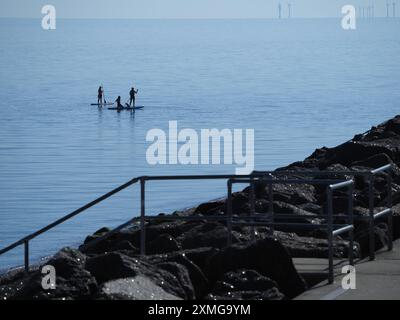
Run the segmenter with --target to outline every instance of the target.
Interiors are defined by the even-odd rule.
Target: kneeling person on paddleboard
[[[122,104],[121,103],[121,96],[118,96],[118,97],[115,102],[117,103],[117,108],[119,109],[123,109],[124,108]]]

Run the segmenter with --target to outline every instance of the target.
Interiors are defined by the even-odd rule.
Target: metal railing
[[[378,213],[374,213],[374,184],[373,186],[374,176],[382,172],[386,172],[391,170],[390,164],[374,170],[370,171],[303,171],[299,172],[291,171],[276,171],[254,172],[249,175],[197,175],[175,176],[145,176],[134,178],[129,181],[76,210],[41,229],[27,236],[0,250],[0,256],[22,245],[24,246],[24,263],[25,271],[29,273],[29,242],[35,238],[74,217],[125,189],[137,183],[140,183],[140,219],[139,217],[141,232],[140,251],[143,256],[146,252],[146,221],[169,221],[173,220],[196,221],[227,221],[228,229],[231,230],[231,222],[233,222],[228,213],[226,216],[146,216],[145,203],[145,187],[147,181],[193,180],[228,180],[228,198],[229,196],[229,180],[242,179],[247,179],[253,182],[253,188],[255,180],[261,180],[269,177],[282,175],[293,176],[326,176],[339,175],[360,176],[370,176],[369,199],[370,213],[369,217],[370,221],[370,258],[375,256],[374,247],[374,221],[379,218],[387,215],[389,228],[389,250],[392,250],[392,213],[391,176],[389,171],[388,175],[388,208]],[[353,231],[349,224],[334,230],[335,225],[331,222],[331,233],[332,237],[342,233]],[[117,231],[128,225],[137,218],[134,218],[106,234],[106,235],[90,242],[87,245],[93,244],[110,236]],[[335,183],[327,187],[332,191],[338,187]],[[251,206],[254,207],[254,193],[251,191]],[[281,181],[298,181],[299,179],[293,178],[291,179],[281,179]],[[343,181],[338,184],[342,187],[342,183],[347,185],[353,181]],[[227,236],[227,244],[230,243],[230,235]],[[277,182],[279,180],[270,183],[269,188],[272,189],[272,184]],[[334,217],[335,216],[328,212],[328,216]],[[274,202],[270,202],[271,207]],[[317,180],[308,180],[315,182]],[[247,223],[251,224],[251,220]]]
[[[267,179],[262,178],[260,179],[266,182],[268,186],[269,207],[266,220],[263,214],[256,215],[255,208],[255,191],[254,184],[258,180],[254,178],[246,179],[230,179],[228,182],[228,210],[227,217],[229,239],[228,244],[231,244],[232,227],[233,222],[232,201],[232,184],[237,183],[250,183],[250,215],[238,218],[241,225],[262,226],[276,227],[293,227],[299,230],[306,229],[317,230],[326,229],[328,237],[328,279],[329,283],[333,283],[334,277],[334,269],[333,265],[334,257],[334,238],[344,233],[349,233],[349,252],[348,257],[350,266],[354,264],[354,233],[353,198],[354,180],[345,181],[335,180],[303,179],[274,179],[269,174]],[[327,195],[327,222],[324,224],[299,223],[289,222],[279,223],[275,222],[275,218],[295,219],[298,218],[307,218],[308,216],[297,214],[275,214],[273,207],[273,184],[295,184],[318,185],[327,185],[326,191]],[[333,217],[344,217],[333,214],[333,191],[342,188],[348,188],[348,201],[347,224],[334,224]],[[251,231],[254,239],[254,227]]]

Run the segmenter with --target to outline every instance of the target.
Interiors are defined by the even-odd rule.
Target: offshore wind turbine
[[[278,8],[278,16],[280,20],[282,17],[282,7],[281,3],[279,3]]]

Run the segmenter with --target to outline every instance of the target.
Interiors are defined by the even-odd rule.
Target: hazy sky
[[[374,5],[375,9],[375,16],[386,16],[386,0],[269,0],[46,0],[0,0],[0,17],[41,17],[41,7],[47,3],[56,6],[58,18],[272,18],[277,16],[278,3],[281,2],[283,7],[283,15],[287,17],[287,2],[292,3],[292,12],[294,17],[337,17],[341,15],[340,9],[343,5],[351,4],[357,7],[362,6],[366,7]],[[396,1],[400,4],[400,0],[390,0],[390,2]]]

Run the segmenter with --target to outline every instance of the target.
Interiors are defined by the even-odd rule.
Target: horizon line
[[[343,16],[334,16],[312,17],[300,17],[286,17],[282,18],[274,17],[190,17],[186,18],[178,17],[155,17],[151,18],[149,17],[145,18],[131,17],[57,17],[58,20],[285,20],[308,19],[341,19]],[[33,17],[16,17],[0,16],[0,19],[8,19],[31,20],[39,20],[43,18],[43,16]],[[388,20],[398,19],[399,17],[376,16],[374,17],[357,17],[358,21],[359,20],[389,19]]]

